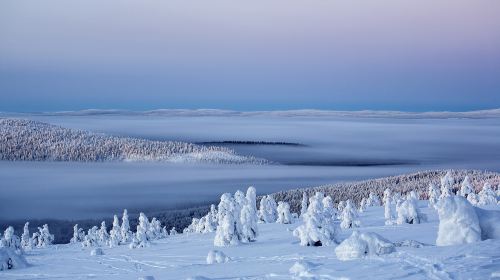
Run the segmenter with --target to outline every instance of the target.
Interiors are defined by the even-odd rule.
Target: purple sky
[[[220,108],[244,110],[310,108],[351,110],[364,109],[423,110],[467,110],[500,107],[500,0],[391,1],[273,0],[234,1],[230,0],[128,1],[2,0],[0,6],[0,111],[36,111],[96,108],[150,109],[157,108]]]

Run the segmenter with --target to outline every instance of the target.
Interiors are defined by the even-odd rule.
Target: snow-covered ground
[[[91,248],[82,248],[79,244],[57,245],[42,249],[36,249],[27,253],[26,258],[31,265],[27,268],[17,269],[0,272],[0,278],[5,279],[140,279],[140,277],[152,276],[157,279],[345,279],[500,279],[500,240],[487,240],[465,245],[436,247],[436,241],[439,221],[435,209],[427,207],[428,201],[419,201],[419,206],[422,212],[427,215],[428,221],[420,224],[384,225],[384,207],[368,207],[366,211],[360,214],[361,227],[357,229],[361,232],[374,232],[396,244],[412,240],[419,246],[397,246],[394,253],[343,262],[337,258],[335,252],[336,246],[312,247],[300,246],[297,238],[291,233],[301,222],[286,225],[280,224],[259,224],[259,236],[256,242],[237,246],[217,248],[213,247],[214,233],[200,234],[182,234],[155,241],[150,247],[133,249],[123,246],[112,248],[104,248],[104,255],[91,256]],[[207,264],[206,258],[209,252],[215,249],[221,251],[231,259],[227,263]],[[339,239],[346,239],[352,232],[352,228],[341,232]],[[500,210],[500,206],[489,206],[490,209]]]

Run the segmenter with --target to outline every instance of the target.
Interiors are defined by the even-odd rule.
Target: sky
[[[387,110],[426,111],[439,110],[462,111],[500,107],[500,0],[380,0],[376,1],[296,0],[167,0],[163,1],[97,0],[1,0],[0,5],[0,111],[17,111],[21,112],[75,110],[90,108],[144,110],[163,108],[214,108],[240,110],[275,110],[307,108],[337,110]]]

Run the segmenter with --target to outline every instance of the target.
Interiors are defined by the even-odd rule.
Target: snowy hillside
[[[65,161],[158,161],[181,162],[240,163],[265,164],[265,160],[244,156],[237,155],[230,149],[212,146],[208,147],[184,142],[160,141],[152,141],[141,139],[125,137],[116,137],[79,130],[70,129],[35,121],[19,119],[0,119],[0,160]]]
[[[459,181],[449,171],[439,178],[439,185],[430,183],[426,192],[408,189],[404,193],[388,186],[381,196],[372,191],[358,203],[353,202],[352,197],[334,204],[332,197],[316,192],[310,195],[304,194],[299,213],[291,213],[288,201],[276,201],[272,195],[264,196],[257,204],[255,188],[249,187],[246,193],[240,191],[223,194],[217,207],[213,206],[203,218],[193,220],[192,224],[180,233],[173,229],[169,231],[155,218],[149,219],[141,212],[135,233],[130,226],[128,212],[124,211],[121,220],[116,215],[110,228],[105,222],[84,232],[78,225],[74,226],[71,244],[51,245],[54,238],[46,224],[30,236],[28,222],[20,238],[11,227],[7,228],[0,238],[0,278],[13,279],[66,279],[83,278],[106,279],[389,279],[500,279],[500,193],[497,186],[488,181],[477,190],[472,183],[478,181],[467,176]],[[460,185],[458,190],[453,189],[458,181]]]

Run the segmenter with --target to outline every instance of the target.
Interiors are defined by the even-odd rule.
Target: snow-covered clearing
[[[481,279],[500,278],[500,240],[487,240],[464,245],[448,246],[435,246],[439,222],[436,210],[428,207],[428,201],[418,201],[419,208],[427,217],[429,221],[419,224],[385,225],[383,206],[369,207],[358,215],[362,226],[355,229],[361,232],[373,232],[396,244],[396,251],[390,254],[370,257],[348,261],[342,261],[337,258],[335,252],[336,245],[317,247],[300,246],[297,238],[291,233],[301,222],[290,224],[259,224],[259,235],[256,242],[227,247],[213,247],[214,233],[200,234],[181,234],[154,241],[150,247],[131,249],[127,246],[120,246],[113,248],[103,247],[104,255],[91,255],[92,248],[82,248],[80,244],[55,245],[27,252],[25,256],[30,267],[0,272],[1,279],[137,279],[141,277],[152,276],[156,279],[340,279]],[[221,251],[230,258],[227,263],[207,264],[207,256],[212,249]],[[339,238],[343,240],[351,235],[352,229],[340,230]],[[493,210],[500,210],[500,206],[487,206]]]

